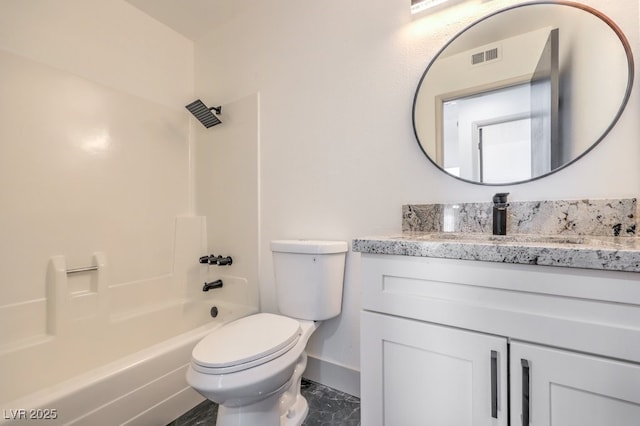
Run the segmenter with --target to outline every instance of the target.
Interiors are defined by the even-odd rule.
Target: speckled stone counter
[[[547,239],[530,236],[488,239],[485,234],[468,234],[450,239],[434,233],[406,233],[398,236],[369,237],[353,239],[352,248],[354,252],[471,260],[523,264],[554,266],[621,271],[640,272],[640,239],[633,237],[603,238],[578,238],[553,241],[554,236]]]
[[[636,236],[638,213],[637,198],[623,199],[568,200],[509,202],[507,222],[507,234],[576,235],[603,236]],[[402,232],[441,232],[492,233],[492,203],[425,204],[404,205],[402,209]]]
[[[484,261],[521,264],[553,266],[619,271],[640,272],[640,239],[636,236],[638,209],[636,199],[615,200],[588,200],[514,203],[510,205],[506,236],[491,236],[491,203],[414,205],[403,206],[403,233],[398,235],[358,238],[353,240],[352,247],[354,252]]]

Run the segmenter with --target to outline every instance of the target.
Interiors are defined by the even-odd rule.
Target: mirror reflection
[[[628,42],[613,22],[595,10],[571,3],[535,2],[512,7],[484,18],[469,27],[451,40],[432,61],[422,77],[415,96],[413,116],[415,134],[422,149],[431,161],[451,175],[473,183],[494,184],[520,183],[547,175],[579,159],[605,136],[617,120],[627,102],[633,79],[633,62]]]

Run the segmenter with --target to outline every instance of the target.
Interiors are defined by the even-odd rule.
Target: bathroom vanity
[[[636,199],[508,203],[504,192],[495,195],[493,224],[489,203],[403,206],[402,235],[354,239],[353,250],[362,254],[361,375],[361,412],[363,425],[494,426],[640,426],[640,248],[637,219],[639,212]],[[430,62],[420,81],[413,102],[413,127],[418,145],[434,166],[456,179],[475,184],[507,185],[545,177],[576,162],[607,136],[626,106],[633,83],[634,67],[630,45],[620,28],[601,12],[578,3],[541,1],[519,4],[483,17],[451,39]],[[612,66],[600,75],[619,77],[602,79],[592,74],[592,61]],[[590,56],[595,51],[611,53],[611,60]],[[601,49],[593,49],[592,42],[608,44]],[[608,103],[600,115],[600,98]],[[607,80],[600,94],[597,83]],[[610,90],[611,79],[620,84]]]
[[[361,348],[361,397],[363,425],[524,425],[637,426],[640,421],[640,246],[637,236],[616,237],[575,235],[514,234],[501,236],[479,233],[404,230],[403,235],[354,239],[353,250],[361,253],[362,281]],[[405,215],[404,226],[411,227],[411,215]],[[625,217],[637,218],[637,213],[624,213]]]

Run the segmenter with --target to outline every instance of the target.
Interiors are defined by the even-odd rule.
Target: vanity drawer
[[[362,306],[365,310],[436,323],[558,347],[640,362],[640,274],[568,268],[507,264],[418,257],[362,254]]]

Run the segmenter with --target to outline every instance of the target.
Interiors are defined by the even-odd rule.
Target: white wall
[[[212,29],[205,38],[196,43],[196,85],[198,96],[223,105],[259,93],[259,190],[260,206],[258,247],[261,259],[259,273],[261,303],[265,311],[276,311],[269,241],[278,238],[321,238],[350,240],[357,236],[401,232],[401,204],[410,203],[488,201],[497,190],[510,192],[512,200],[560,199],[637,196],[640,188],[640,152],[637,89],[633,94],[626,112],[604,142],[578,163],[550,177],[527,184],[505,187],[486,187],[463,183],[441,173],[423,156],[412,134],[411,115],[413,95],[420,76],[432,57],[446,41],[480,15],[518,1],[467,1],[429,15],[409,16],[409,2],[385,0],[301,2],[288,0],[251,3],[252,8],[222,27]],[[359,370],[359,336],[360,283],[358,254],[349,252],[342,317],[324,323],[310,343],[310,353],[324,361]],[[619,24],[637,52],[638,45],[638,2],[634,0],[617,1],[591,0],[586,3],[602,10]],[[224,175],[220,177],[232,192],[235,184]],[[344,386],[326,377],[325,384]],[[208,138],[216,144],[215,127]],[[240,222],[227,225],[241,226]]]

